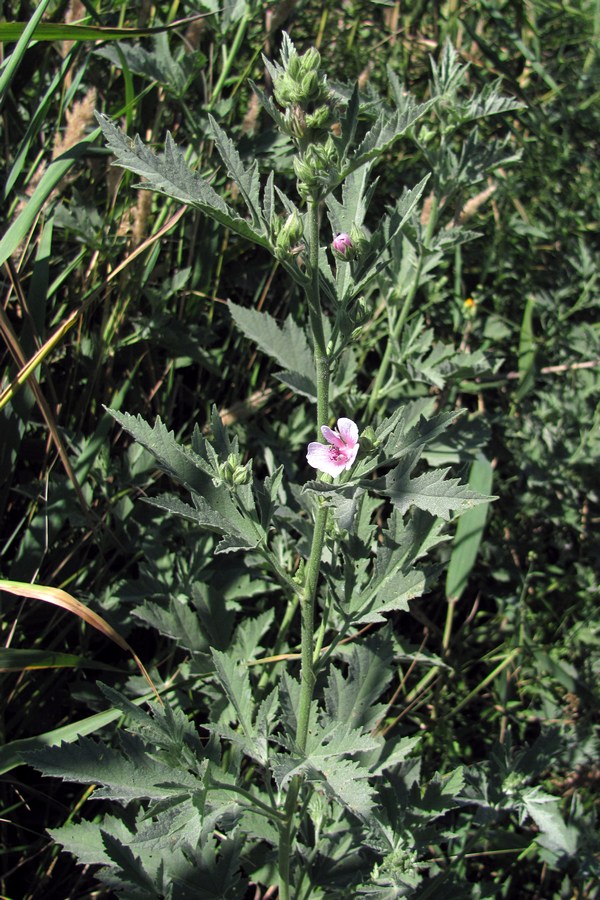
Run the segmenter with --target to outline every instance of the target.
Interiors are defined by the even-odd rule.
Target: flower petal
[[[343,466],[346,470],[351,468],[356,458],[359,448],[358,442],[352,447],[348,447],[345,453],[347,460],[346,464]]]
[[[357,446],[359,434],[358,426],[350,419],[342,417],[338,419],[337,424],[341,437],[346,445],[351,448]]]
[[[317,442],[313,442],[308,445],[307,458],[308,463],[313,467],[334,477],[340,474],[346,466],[346,462],[345,458],[336,461],[331,455],[331,448]]]
[[[338,433],[327,426],[322,426],[321,430],[324,437],[328,442],[339,449],[343,449],[345,447],[345,443],[341,436]]]

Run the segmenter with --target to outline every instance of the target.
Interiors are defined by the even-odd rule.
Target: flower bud
[[[352,258],[349,254],[353,247],[353,244],[349,234],[342,232],[335,236],[332,243],[332,248],[337,258],[346,259]]]
[[[302,220],[298,212],[294,210],[280,227],[277,234],[275,245],[275,257],[280,260],[285,260],[294,249],[298,252],[298,248],[303,236],[303,227]]]
[[[321,62],[321,56],[319,51],[315,47],[311,47],[305,52],[301,58],[301,65],[304,73],[318,70]]]
[[[315,109],[312,113],[306,115],[305,120],[307,128],[312,131],[323,130],[327,128],[331,115],[329,108],[325,105],[321,105]]]
[[[302,79],[301,85],[302,95],[302,100],[306,103],[317,98],[319,94],[320,86],[318,73],[315,71],[309,71]]]
[[[252,475],[251,470],[252,462],[251,460],[243,466],[237,466],[232,475],[232,484],[238,486],[249,484],[252,479]]]
[[[303,56],[302,61],[295,50],[290,53],[287,64],[286,71],[292,78],[297,79],[301,74],[302,65],[304,57]]]
[[[364,453],[370,453],[376,450],[379,446],[379,442],[376,438],[374,430],[370,425],[361,431],[361,448]]]
[[[288,216],[281,229],[278,238],[278,244],[286,244],[286,250],[297,244],[303,238],[303,225],[302,220],[298,212],[295,210]]]

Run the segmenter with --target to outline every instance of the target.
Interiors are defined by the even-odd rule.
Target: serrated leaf
[[[119,871],[117,877],[129,886],[134,885],[143,890],[145,896],[158,900],[161,895],[157,890],[152,880],[145,871],[142,862],[132,851],[129,846],[123,843],[108,832],[102,831],[102,838],[110,864],[117,866]]]
[[[106,411],[140,444],[148,450],[157,460],[163,469],[185,485],[200,492],[210,479],[214,472],[205,460],[196,452],[184,447],[175,439],[174,432],[168,430],[159,417],[156,418],[154,426],[150,426],[142,417],[119,412],[110,408]]]
[[[346,678],[338,668],[331,669],[327,685],[324,691],[324,699],[330,720],[348,723],[350,727],[370,732],[381,714],[381,708],[375,704],[385,690],[393,675],[393,643],[390,637],[381,635],[369,640],[367,643],[352,647],[346,658],[348,663],[348,674]]]
[[[341,134],[339,139],[334,139],[339,149],[340,158],[344,158],[353,141],[357,126],[360,104],[360,94],[358,82],[355,82],[351,95],[346,106],[345,112],[341,119]]]
[[[252,218],[253,226],[258,230],[263,230],[263,222],[260,210],[260,201],[259,197],[260,185],[258,170],[258,164],[255,159],[248,169],[244,169],[240,156],[235,146],[218,124],[213,116],[209,114],[209,119],[214,136],[217,149],[227,167],[228,173],[236,182],[244,199]]]
[[[287,370],[301,375],[308,382],[314,383],[314,368],[313,357],[304,330],[294,322],[293,318],[289,315],[281,328],[273,317],[266,313],[238,306],[230,301],[228,307],[234,321],[243,334],[258,345],[260,349],[285,369],[284,375],[289,374]],[[316,397],[316,385],[313,393]]]
[[[539,842],[551,850],[573,856],[577,852],[578,844],[578,828],[567,825],[561,815],[558,799],[537,788],[535,788],[525,794],[523,801],[526,810],[541,831]]]
[[[144,502],[151,506],[168,512],[194,522],[206,529],[221,534],[227,530],[227,524],[223,517],[214,511],[200,496],[196,494],[196,504],[193,506],[181,500],[178,496],[173,494],[164,493],[152,498],[144,498]]]
[[[109,413],[131,436],[154,456],[165,471],[192,490],[193,508],[172,495],[166,495],[146,501],[153,505],[197,522],[201,526],[218,533],[243,536],[252,546],[256,546],[259,540],[255,524],[237,509],[226,486],[215,479],[219,463],[214,448],[205,440],[203,446],[214,458],[212,464],[193,449],[185,447],[176,440],[173,431],[168,431],[158,416],[153,427],[139,416],[135,417],[108,409]]]
[[[266,248],[271,247],[268,238],[249,223],[235,214],[214,190],[206,179],[191,170],[186,163],[184,154],[176,146],[170,134],[166,135],[164,155],[159,156],[143,144],[138,135],[133,141],[122,132],[104,115],[95,113],[109,146],[116,158],[115,164],[144,177],[143,188],[159,192],[200,210],[221,224],[245,238]]]
[[[82,819],[76,823],[71,822],[65,826],[48,829],[48,832],[54,840],[75,856],[81,864],[89,865],[110,864],[110,858],[107,853],[103,838],[103,833],[109,833],[124,843],[128,843],[132,837],[132,832],[123,821],[114,816],[109,815],[104,817],[98,822],[92,822]]]
[[[129,42],[119,41],[112,45],[107,44],[94,50],[94,55],[107,59],[114,66],[119,69],[128,68],[131,72],[159,83],[170,93],[175,92],[179,97],[186,86],[189,76],[189,66],[184,66],[173,58],[170,52],[167,35],[156,35],[155,40],[155,45],[153,53],[140,45],[133,45]]]
[[[24,760],[45,774],[76,782],[104,785],[93,793],[95,798],[109,798],[126,802],[144,798],[158,800],[187,794],[202,789],[202,782],[182,768],[174,769],[150,757],[139,740],[123,735],[123,741],[127,755],[88,738],[83,737],[73,744],[62,743],[59,747],[23,753]]]
[[[306,753],[301,755],[294,751],[289,757],[276,754],[272,764],[273,774],[278,784],[283,787],[296,775],[302,774],[311,782],[321,786],[327,795],[360,817],[367,818],[372,811],[374,790],[368,783],[369,769],[359,763],[345,758],[350,755],[368,752],[379,746],[376,740],[359,729],[355,729],[346,723],[332,723],[320,725],[313,721],[308,737]]]
[[[295,393],[301,396],[304,396],[313,403],[317,403],[317,390],[314,376],[310,377],[298,372],[285,370],[280,372],[275,373],[275,377],[282,383],[289,387]]]
[[[402,574],[403,562],[398,562],[395,566],[391,566],[384,576],[369,585],[367,589],[357,596],[353,598],[344,611],[351,621],[356,624],[384,622],[384,613],[408,610],[410,600],[420,596],[424,593],[426,585],[426,574],[418,569],[412,569]]]
[[[217,676],[227,696],[237,715],[239,723],[247,737],[251,737],[255,734],[252,718],[255,706],[250,683],[248,668],[227,654],[213,649],[212,654]]]
[[[452,519],[452,514],[471,509],[480,504],[490,502],[494,497],[482,495],[461,484],[458,478],[445,480],[450,468],[429,471],[411,480],[410,475],[410,468],[402,464],[391,471],[385,478],[385,491],[380,491],[388,497],[396,508],[403,514],[412,506],[416,507],[446,520]]]
[[[215,554],[221,554],[253,549],[257,546],[259,542],[258,538],[249,538],[239,534],[229,534],[218,543],[215,549]]]
[[[265,92],[249,78],[249,83],[253,91],[258,98],[261,105],[274,121],[281,132],[285,133],[287,128],[285,120],[283,116],[275,104]],[[274,65],[263,54],[263,59],[268,69]],[[277,78],[277,70],[273,69],[274,77]],[[273,78],[273,74],[270,76]]]
[[[185,604],[176,599],[171,599],[168,610],[151,601],[146,601],[133,610],[133,615],[137,618],[155,628],[162,634],[176,641],[178,647],[183,647],[194,653],[208,653],[210,644],[208,638],[201,629],[197,612],[191,609]]]
[[[459,767],[447,775],[442,776],[436,773],[427,786],[418,806],[420,815],[432,818],[442,815],[449,810],[455,808],[459,805],[459,799],[465,783],[465,773],[463,768]]]
[[[405,108],[390,114],[389,110],[381,112],[373,126],[367,133],[351,158],[349,163],[345,168],[343,175],[345,177],[360,166],[378,157],[397,140],[404,135],[409,128],[430,109],[434,101],[430,100],[422,104],[406,104]]]

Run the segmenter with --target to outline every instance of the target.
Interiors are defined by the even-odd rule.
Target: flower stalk
[[[311,548],[306,566],[303,590],[300,598],[301,620],[301,682],[296,731],[296,746],[301,753],[306,748],[310,718],[310,711],[316,677],[314,654],[315,630],[315,605],[321,561],[327,525],[328,508],[317,499],[319,505],[315,517]],[[317,432],[320,436],[322,426],[327,424],[329,416],[330,363],[325,342],[319,283],[319,213],[317,197],[311,197],[308,202],[308,241],[310,280],[307,286],[307,298],[312,332],[317,386]],[[285,807],[286,821],[280,828],[279,857],[279,895],[282,900],[290,900],[290,854],[294,835],[296,814],[301,785],[301,778],[297,775],[292,780],[286,799]]]

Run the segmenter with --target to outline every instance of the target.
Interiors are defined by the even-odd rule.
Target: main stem
[[[301,611],[301,681],[296,732],[296,746],[302,752],[306,747],[310,717],[310,709],[315,681],[314,653],[315,617],[315,604],[321,560],[325,537],[328,511],[325,506],[320,505],[316,513],[310,554],[306,565],[303,591],[300,599]],[[308,203],[309,235],[308,233],[310,283],[307,290],[307,296],[313,340],[317,387],[317,437],[321,437],[320,427],[329,421],[329,395],[330,367],[324,333],[319,284],[319,233],[318,200],[312,197]],[[290,856],[295,826],[295,819],[301,783],[300,777],[296,776],[291,783],[285,803],[286,822],[280,829],[279,854],[279,869],[280,877],[279,894],[280,900],[290,900]]]

